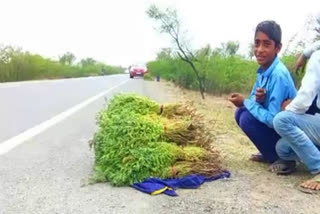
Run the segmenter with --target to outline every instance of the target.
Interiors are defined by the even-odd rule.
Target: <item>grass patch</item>
[[[212,120],[211,129],[215,137],[213,145],[220,154],[220,159],[223,167],[229,170],[243,172],[241,173],[251,174],[255,176],[259,175],[264,176],[269,176],[268,167],[270,165],[249,161],[250,155],[258,152],[258,151],[253,144],[236,124],[234,117],[235,107],[226,99],[227,95],[222,96],[206,95],[206,100],[201,99],[199,92],[187,90],[187,89],[180,88],[182,94],[185,99],[193,101],[195,106],[201,114],[203,114],[208,120]],[[279,176],[279,179],[283,179],[287,180],[292,184],[297,184],[304,180],[309,179],[312,177],[306,168],[303,164],[298,164],[298,171],[290,176]]]
[[[266,170],[268,166],[264,164],[259,164],[249,161],[248,160],[251,155],[252,154],[258,151],[237,125],[234,119],[234,114],[235,108],[232,104],[227,101],[226,96],[222,96],[220,97],[207,94],[205,100],[201,99],[199,92],[189,91],[190,90],[181,89],[184,96],[193,101],[196,107],[201,114],[205,115],[208,119],[214,121],[210,124],[212,132],[215,137],[214,146],[219,152],[222,163],[222,165],[228,169],[236,170],[240,170],[257,171]]]

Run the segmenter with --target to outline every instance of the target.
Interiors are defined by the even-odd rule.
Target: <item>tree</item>
[[[222,49],[223,55],[227,57],[231,56],[235,56],[238,51],[240,46],[239,43],[240,42],[234,41],[229,41],[226,43],[222,43]]]
[[[80,62],[80,64],[83,68],[84,67],[92,65],[95,65],[96,63],[96,61],[92,58],[84,58],[86,59],[82,59]]]
[[[157,54],[156,60],[157,58],[157,60],[166,59],[170,59],[172,56],[171,57],[172,51],[170,48],[162,48],[160,52],[158,53]]]
[[[76,58],[75,55],[70,52],[66,52],[64,55],[59,58],[59,62],[64,65],[70,65],[74,62]]]
[[[250,60],[253,58],[254,54],[254,43],[250,42],[252,43],[249,43],[249,46],[248,49],[249,47],[248,56]]]
[[[282,48],[284,49],[283,54],[284,56],[292,54],[295,55],[303,50],[307,46],[311,43],[315,41],[320,40],[320,14],[318,15],[312,16],[308,16],[306,19],[304,24],[302,28],[297,31],[290,39],[287,44],[286,48]]]
[[[178,17],[176,10],[167,8],[163,11],[159,9],[156,5],[152,4],[146,12],[148,16],[156,21],[160,24],[159,29],[160,33],[164,33],[168,34],[171,38],[175,47],[176,52],[180,59],[189,64],[194,72],[197,79],[198,84],[201,96],[204,100],[204,79],[200,72],[195,65],[194,62],[196,59],[193,53],[190,49],[190,45],[187,41],[186,37],[186,33],[181,31],[181,22]]]
[[[207,78],[212,67],[210,67],[210,61],[211,57],[215,57],[216,56],[214,51],[209,44],[208,44],[201,48],[195,52],[196,61],[195,62],[197,68],[200,68],[201,72],[202,76],[201,74],[202,79],[201,80],[204,86],[205,85],[208,78]]]
[[[209,59],[209,57],[210,57],[212,53],[212,49],[210,45],[208,44],[202,48],[200,48],[200,49],[196,51],[195,55],[197,59],[202,58]]]
[[[212,55],[213,56],[222,56],[222,48],[218,47],[214,49],[213,48]]]
[[[5,64],[10,62],[14,56],[17,56],[22,54],[22,49],[20,48],[16,48],[12,46],[4,46],[0,45],[0,62],[5,63]]]

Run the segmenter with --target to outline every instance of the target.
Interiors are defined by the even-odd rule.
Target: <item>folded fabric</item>
[[[149,178],[142,182],[133,184],[132,186],[136,189],[143,192],[153,195],[155,195],[163,193],[170,196],[177,196],[176,192],[174,191],[178,188],[186,188],[193,189],[197,188],[202,184],[205,182],[212,181],[224,178],[229,178],[231,174],[230,173],[229,171],[223,171],[223,172],[217,175],[209,177],[205,177],[201,175],[191,175],[180,178],[172,179],[171,179]]]

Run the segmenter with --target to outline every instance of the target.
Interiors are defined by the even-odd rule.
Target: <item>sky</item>
[[[240,52],[245,54],[250,43],[253,39],[254,30],[257,24],[263,20],[272,19],[279,23],[282,29],[283,47],[287,45],[290,38],[296,33],[302,30],[308,16],[319,12],[320,8],[319,0],[290,1],[272,0],[265,1],[249,0],[199,0],[195,1],[187,0],[26,0],[0,0],[0,44],[20,47],[25,51],[56,59],[68,51],[73,53],[79,59],[90,57],[109,65],[126,66],[137,63],[143,63],[155,59],[157,53],[163,48],[172,46],[169,37],[156,31],[157,24],[147,16],[146,11],[152,3],[162,8],[171,7],[176,9],[189,38],[192,48],[197,49],[209,43],[213,48],[219,47],[222,42],[233,41],[240,41]]]

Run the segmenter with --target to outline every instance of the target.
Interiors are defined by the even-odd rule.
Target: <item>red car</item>
[[[147,71],[146,67],[142,66],[130,66],[129,68],[129,72],[130,78],[133,78],[137,76],[142,76],[142,78]]]

